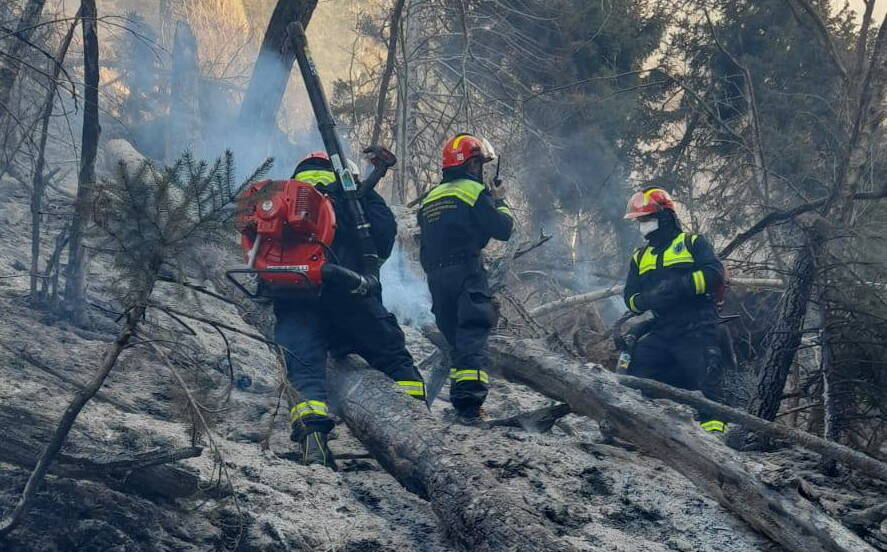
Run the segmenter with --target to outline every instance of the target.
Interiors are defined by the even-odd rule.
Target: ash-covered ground
[[[338,473],[293,462],[285,401],[278,410],[277,360],[266,345],[229,331],[234,378],[248,374],[252,385],[234,389],[221,411],[211,416],[212,437],[222,455],[216,462],[207,446],[202,457],[180,462],[199,473],[207,488],[191,498],[168,501],[115,491],[99,483],[49,476],[24,524],[0,548],[11,551],[195,551],[231,549],[238,540],[240,551],[456,551],[428,504],[404,489],[374,461],[343,423],[335,429],[334,453],[351,457],[341,461]],[[446,428],[455,450],[474,457],[504,486],[517,492],[557,536],[580,550],[617,551],[755,552],[781,549],[701,493],[688,480],[659,461],[625,448],[605,444],[594,421],[571,414],[546,435],[509,428],[482,429],[453,425]],[[109,260],[98,255],[90,273],[90,296],[95,304],[92,327],[84,330],[28,304],[26,276],[0,280],[0,403],[57,419],[80,384],[88,380],[116,329]],[[180,391],[166,367],[140,346],[127,350],[106,385],[80,416],[64,452],[82,455],[96,453],[125,455],[189,445],[192,430]],[[817,475],[815,457],[790,451],[748,458],[775,485],[802,485],[808,496],[837,516],[872,505],[885,490],[846,474],[833,478]],[[9,179],[0,182],[0,276],[27,270],[30,233],[27,192]],[[183,336],[181,346],[196,358],[197,371],[182,374],[210,402],[226,384],[223,343],[215,329],[192,321],[196,336]],[[233,307],[210,298],[197,299],[175,292],[170,284],[159,284],[154,299],[253,333]],[[552,403],[522,386],[495,380],[486,409],[488,418],[501,418]],[[9,512],[28,475],[24,469],[0,463],[0,511]],[[416,328],[405,327],[411,351],[419,362],[435,350]],[[50,251],[64,217],[47,217],[43,252]],[[176,328],[176,322],[153,310],[145,322],[147,328]],[[878,526],[863,530],[872,543],[887,537]],[[448,403],[438,399],[433,413],[444,417]],[[260,445],[270,431],[270,451]],[[233,496],[225,492],[229,478],[234,490]],[[54,204],[61,210],[63,199],[59,195]]]

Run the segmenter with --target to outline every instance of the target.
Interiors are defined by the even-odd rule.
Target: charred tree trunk
[[[556,538],[535,515],[529,512],[524,501],[498,484],[482,464],[450,449],[446,441],[443,425],[429,416],[421,404],[394,390],[391,381],[352,356],[334,366],[329,373],[329,384],[341,414],[352,431],[389,473],[410,491],[430,501],[435,512],[462,548],[473,551],[497,551],[532,550],[542,552],[567,552],[573,549],[570,545]]]
[[[819,233],[811,232],[807,236],[805,246],[799,251],[793,264],[791,278],[784,293],[781,298],[776,320],[766,339],[764,356],[759,368],[757,385],[749,409],[752,414],[766,420],[774,420],[779,409],[786,381],[802,337],[801,331],[816,277],[816,261],[818,257],[821,241]]]
[[[53,110],[58,78],[79,20],[79,10],[60,46],[53,65],[52,76],[48,83],[41,116],[41,132],[38,145],[38,153],[32,180],[31,214],[32,222],[31,249],[30,289],[30,300],[35,303],[38,298],[38,288],[41,218],[40,214],[45,186],[45,149],[48,136],[49,125]]]
[[[719,442],[704,436],[688,412],[682,409],[667,409],[643,399],[617,383],[617,379],[600,368],[571,361],[551,354],[530,340],[494,340],[491,344],[494,364],[507,379],[527,385],[539,392],[568,404],[574,412],[597,419],[615,436],[632,443],[684,475],[694,484],[752,526],[792,552],[872,552],[872,548],[838,522],[822,513],[817,506],[803,502],[796,493],[771,488],[743,467],[735,453]]]
[[[9,47],[4,51],[3,63],[0,67],[0,106],[8,107],[11,93],[21,68],[21,58],[29,47],[27,43],[31,38],[42,13],[46,0],[28,0],[24,8],[22,15],[15,32],[9,39]],[[0,123],[6,119],[5,114],[0,117]],[[4,125],[0,124],[0,129]]]
[[[375,145],[378,141],[381,133],[381,128],[384,116],[385,107],[390,81],[393,71],[397,48],[397,40],[399,32],[401,16],[404,8],[405,0],[396,0],[395,6],[392,9],[386,63],[381,76],[375,117],[371,137],[370,143]]]
[[[65,307],[75,320],[81,320],[84,313],[85,275],[88,263],[86,251],[83,244],[91,207],[92,188],[95,181],[95,167],[100,129],[98,115],[99,58],[97,28],[97,13],[95,0],[82,0],[80,9],[84,47],[84,73],[85,77],[84,106],[80,167],[78,178],[78,188],[74,216],[72,220],[66,276]]]
[[[275,127],[275,118],[280,106],[295,59],[291,44],[292,42],[287,29],[289,24],[297,21],[307,28],[318,0],[278,0],[269,22],[250,82],[241,106],[240,121],[244,127],[254,129],[256,136],[271,132]]]
[[[171,163],[180,157],[185,150],[191,150],[196,145],[199,132],[198,104],[199,92],[198,45],[190,25],[181,19],[176,25],[174,38],[170,93],[170,120],[167,131],[166,156],[167,163]]]

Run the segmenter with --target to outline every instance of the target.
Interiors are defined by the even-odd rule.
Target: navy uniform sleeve
[[[392,252],[397,232],[397,224],[393,213],[384,200],[374,189],[363,198],[362,203],[368,220],[371,225],[373,239],[380,259],[385,259],[389,257]]]
[[[637,302],[638,297],[640,294],[639,273],[636,261],[637,251],[633,254],[629,264],[629,268],[623,293],[623,297],[626,307],[634,313],[639,314],[643,312]]]
[[[703,236],[699,235],[691,238],[691,250],[695,263],[695,269],[691,275],[692,288],[695,295],[700,295],[708,293],[713,293],[724,284],[725,276],[725,268],[710,244]]]
[[[488,190],[484,189],[480,194],[472,210],[472,214],[475,222],[487,236],[500,241],[507,241],[511,236],[514,224],[511,211],[504,200],[495,200]]]

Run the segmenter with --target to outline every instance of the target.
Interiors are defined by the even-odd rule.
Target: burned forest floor
[[[179,370],[200,401],[216,407],[208,422],[220,455],[214,455],[202,430],[190,417],[182,391],[166,367],[143,346],[130,347],[102,390],[80,415],[63,453],[78,457],[119,457],[198,444],[205,446],[202,456],[178,462],[184,469],[199,476],[201,486],[195,495],[176,499],[75,478],[49,475],[25,521],[0,548],[11,551],[194,551],[236,549],[244,552],[297,551],[362,552],[411,550],[433,552],[458,550],[427,502],[409,492],[381,468],[344,424],[338,424],[331,446],[340,459],[338,472],[299,465],[289,436],[286,401],[280,401],[277,360],[266,345],[236,332],[226,332],[231,354],[229,363],[220,333],[203,323],[187,321],[194,335],[158,311],[150,311],[144,326],[182,334],[180,347],[194,363]],[[783,550],[696,489],[692,482],[658,460],[636,452],[630,444],[608,444],[594,420],[570,414],[545,435],[504,427],[485,429],[447,424],[444,435],[459,454],[475,458],[568,546],[581,550],[639,552],[743,552]],[[76,390],[87,381],[117,329],[110,260],[97,255],[89,275],[92,308],[88,328],[76,327],[49,311],[29,305],[26,277],[0,279],[0,408],[57,420]],[[816,456],[789,449],[770,453],[746,454],[747,466],[774,486],[798,488],[798,494],[840,519],[885,500],[886,488],[841,469],[835,477],[821,474]],[[20,273],[29,262],[28,196],[14,180],[0,182],[0,275]],[[171,284],[159,284],[153,299],[248,332],[255,332],[230,304],[177,292]],[[528,388],[496,379],[485,410],[488,418],[503,418],[553,403]],[[10,511],[28,476],[24,468],[0,462],[0,512]],[[887,550],[887,525],[878,522],[853,528],[876,549]],[[418,328],[405,326],[409,348],[419,363],[435,350]],[[46,224],[45,255],[64,219],[51,217]],[[445,389],[432,412],[445,419],[448,407]],[[232,370],[236,383],[226,401],[220,396]],[[270,435],[270,449],[261,444]]]

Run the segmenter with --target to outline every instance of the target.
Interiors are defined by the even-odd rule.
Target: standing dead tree
[[[88,266],[88,258],[84,242],[89,220],[93,189],[95,182],[95,165],[100,131],[98,105],[98,88],[100,79],[97,11],[95,0],[82,0],[80,14],[83,33],[84,55],[84,74],[85,80],[83,126],[82,130],[80,167],[78,175],[78,188],[71,228],[66,276],[65,299],[65,309],[74,320],[81,321],[85,314],[85,277]]]
[[[38,147],[37,159],[33,171],[31,197],[31,220],[32,224],[31,241],[30,295],[31,302],[36,302],[38,298],[37,284],[40,277],[39,264],[41,225],[41,212],[45,186],[45,153],[49,130],[49,126],[53,111],[59,75],[79,21],[79,10],[62,41],[54,60],[52,76],[48,84],[41,114],[41,126]]]
[[[9,108],[11,93],[19,74],[22,65],[20,60],[33,34],[45,6],[45,0],[28,0],[24,8],[22,15],[15,32],[8,40],[10,44],[2,53],[3,62],[0,66],[0,108],[5,108],[0,116],[0,127],[4,127],[3,123],[6,119],[5,109]]]
[[[278,0],[268,25],[248,87],[241,106],[240,119],[245,128],[253,128],[258,137],[275,127],[275,121],[295,59],[291,38],[287,29],[291,22],[300,22],[306,29],[318,1],[315,0]]]
[[[371,135],[370,144],[375,144],[379,141],[384,114],[390,80],[395,66],[397,47],[397,40],[400,29],[400,22],[406,0],[397,0],[392,10],[389,28],[389,35],[386,62],[380,81],[375,117]]]

